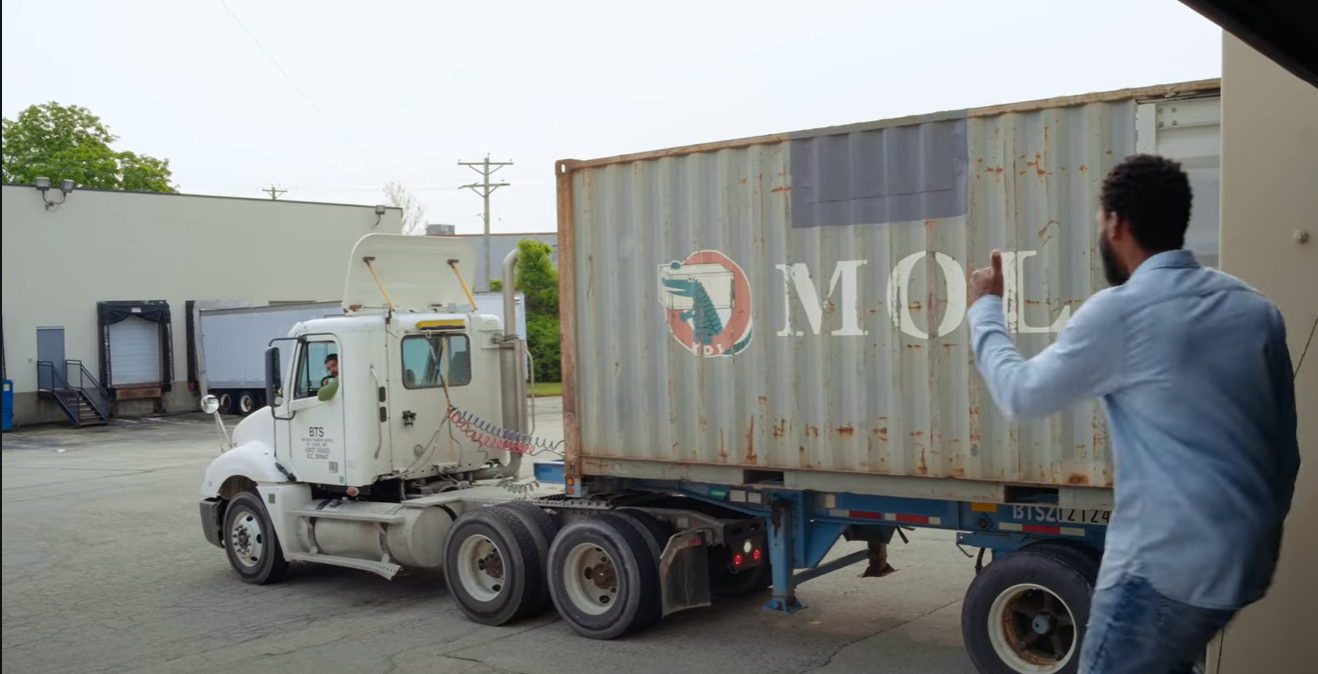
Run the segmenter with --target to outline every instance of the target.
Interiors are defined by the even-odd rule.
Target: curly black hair
[[[1129,157],[1110,171],[1102,186],[1100,196],[1101,205],[1105,213],[1114,213],[1128,222],[1134,238],[1146,252],[1157,252],[1180,249],[1184,246],[1185,236],[1190,220],[1193,195],[1187,174],[1182,169],[1180,163],[1164,157],[1147,154],[1138,154]]]

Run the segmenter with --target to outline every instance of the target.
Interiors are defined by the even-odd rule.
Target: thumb
[[[994,275],[1000,277],[1002,273],[1002,256],[1000,250],[994,249],[991,254],[991,267]]]

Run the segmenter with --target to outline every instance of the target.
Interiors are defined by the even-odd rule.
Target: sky
[[[459,233],[481,231],[481,198],[461,185],[480,179],[459,160],[513,161],[495,176],[511,184],[492,195],[493,232],[551,231],[556,227],[553,163],[946,110],[1221,76],[1221,29],[1175,0],[757,0],[669,0],[660,4],[610,0],[374,0],[65,0],[3,3],[3,116],[11,118],[28,105],[50,101],[88,107],[121,138],[116,147],[169,159],[177,186],[186,193],[263,197],[260,188],[277,184],[287,199],[369,204],[383,203],[382,184],[398,180],[426,206],[425,222],[457,225]]]

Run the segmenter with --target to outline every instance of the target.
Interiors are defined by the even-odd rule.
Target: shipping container
[[[788,488],[1001,502],[1013,487],[1057,490],[1061,506],[1110,507],[1111,458],[1101,409],[1090,403],[1039,422],[1011,423],[997,410],[974,369],[966,319],[968,275],[997,248],[1005,252],[1007,322],[1026,356],[1043,350],[1084,300],[1104,285],[1095,222],[1100,185],[1111,166],[1140,151],[1178,158],[1191,176],[1195,197],[1188,244],[1205,264],[1215,265],[1218,256],[1219,80],[1211,80],[916,116],[585,161],[567,159],[557,165],[567,475],[691,480],[734,485],[778,480]]]

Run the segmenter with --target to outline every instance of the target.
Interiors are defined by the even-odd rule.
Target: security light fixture
[[[61,197],[59,201],[54,201],[47,197],[47,193],[51,188],[51,182],[49,178],[45,177],[38,177],[34,179],[33,185],[39,192],[47,210],[54,210],[66,200],[68,194],[74,190],[75,186],[74,181],[70,179],[64,179],[60,181],[59,189],[61,193]]]
[[[376,215],[383,216],[386,212],[386,206],[382,205],[376,205],[374,211]]]

